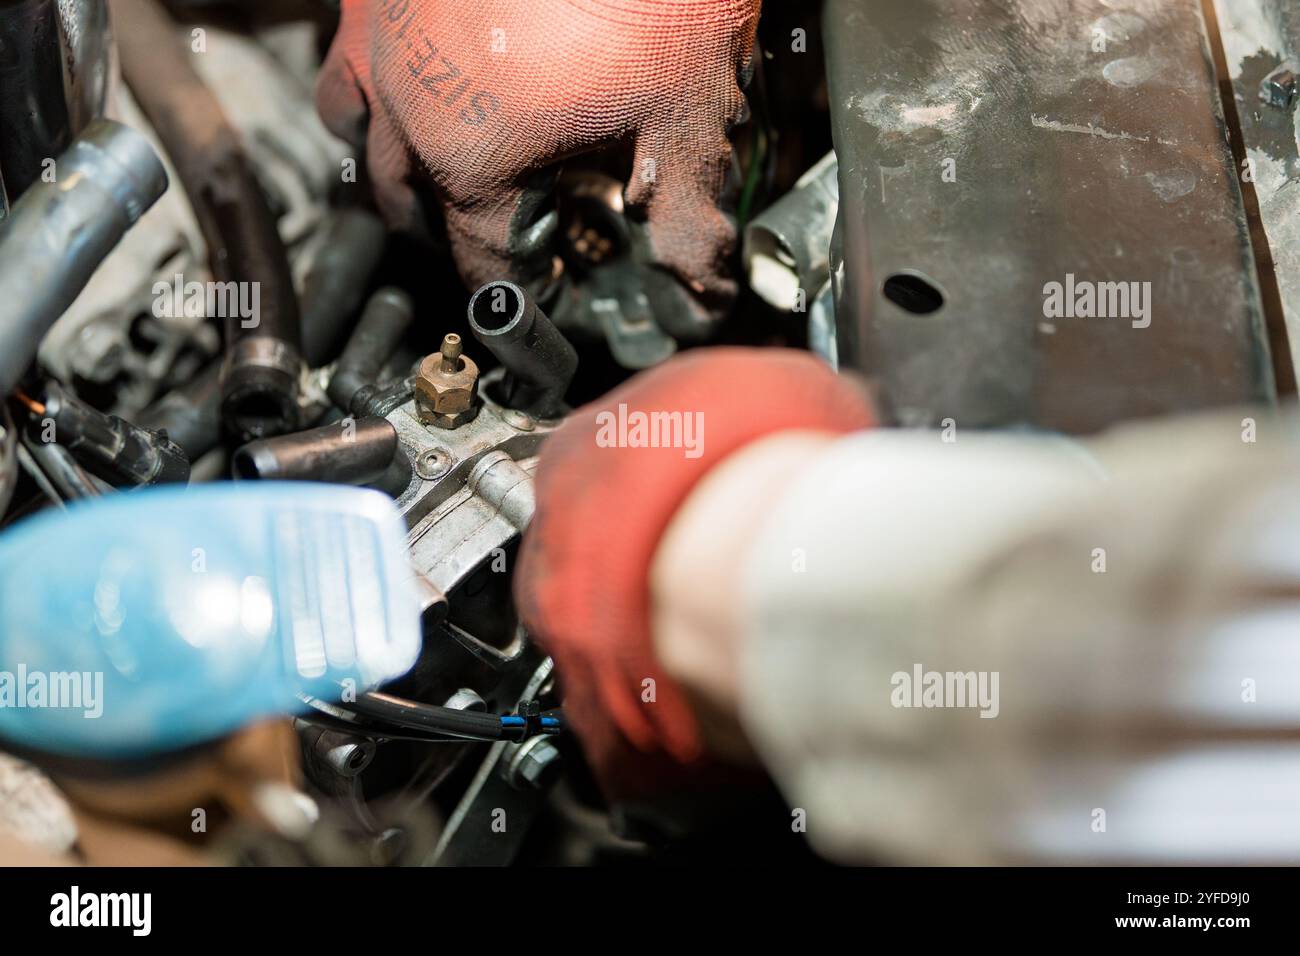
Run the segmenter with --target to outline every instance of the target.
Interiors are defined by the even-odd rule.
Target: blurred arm
[[[1292,861],[1300,857],[1300,473],[1281,423],[1260,423],[1259,441],[1245,444],[1239,416],[1142,426],[1084,445],[1055,438],[963,434],[946,444],[936,432],[872,432],[823,442],[811,456],[781,445],[793,436],[775,436],[742,451],[710,474],[678,514],[658,550],[652,576],[656,652],[724,735],[717,713],[738,712],[745,735],[794,805],[806,811],[811,842],[838,860],[900,859],[906,862],[1077,861]],[[972,676],[970,707],[924,705],[925,674]],[[747,521],[727,509],[743,501]]]

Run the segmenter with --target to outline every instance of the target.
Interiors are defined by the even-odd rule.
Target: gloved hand
[[[674,785],[669,768],[702,763],[705,748],[690,703],[655,659],[650,622],[649,572],[661,537],[694,486],[722,460],[752,442],[776,432],[793,429],[846,433],[873,423],[865,396],[811,355],[790,350],[721,348],[689,352],[634,378],[598,401],[575,411],[545,445],[537,473],[535,518],[523,541],[514,592],[525,626],[554,658],[564,691],[565,711],[607,796],[643,796]],[[678,412],[683,425],[677,447],[632,447],[641,413]]]
[[[417,228],[420,207],[414,187],[430,181],[441,201],[454,257],[464,280],[472,287],[500,277],[529,281],[513,267],[522,232],[536,216],[540,197],[560,160],[616,144],[631,143],[635,159],[625,201],[645,215],[652,257],[699,300],[693,304],[701,325],[725,311],[736,291],[724,268],[735,242],[735,226],[718,207],[732,156],[726,133],[746,109],[741,86],[748,72],[761,0],[342,0],[342,22],[318,83],[317,103],[330,130],[359,146],[366,139],[368,166],[382,213],[397,228]]]

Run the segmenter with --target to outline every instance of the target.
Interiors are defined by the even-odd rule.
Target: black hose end
[[[468,305],[468,321],[475,338],[493,353],[506,370],[507,375],[494,399],[505,405],[544,419],[559,417],[568,410],[562,399],[576,372],[578,357],[573,347],[524,288],[510,281],[498,280],[484,284],[473,294]]]
[[[468,307],[469,322],[476,337],[485,344],[491,340],[512,341],[522,337],[528,333],[537,310],[535,302],[522,287],[509,281],[498,280],[485,283],[472,295]]]
[[[253,441],[241,447],[234,452],[231,459],[232,476],[237,480],[258,480],[266,478],[279,478],[279,464],[273,452],[262,441]]]
[[[296,350],[281,340],[268,337],[255,337],[238,342],[229,357],[223,376],[222,418],[228,430],[243,442],[289,433],[300,428],[299,383],[302,362]]]
[[[239,448],[232,457],[232,476],[237,480],[266,480],[317,481],[356,485],[367,485],[383,481],[399,457],[400,443],[395,427],[384,418],[368,417],[359,419],[349,419],[305,431],[252,441]],[[393,480],[400,480],[400,473]]]

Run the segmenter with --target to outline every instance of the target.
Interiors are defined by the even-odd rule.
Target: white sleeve
[[[746,572],[748,627],[741,668],[743,719],[755,745],[793,806],[805,813],[809,839],[832,859],[920,862],[1300,862],[1300,470],[1282,438],[1244,443],[1240,416],[1178,425],[1144,426],[1086,445],[1050,437],[963,435],[949,444],[938,433],[879,431],[844,438],[816,461],[766,519]]]

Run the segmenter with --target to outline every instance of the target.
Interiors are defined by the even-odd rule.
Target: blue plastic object
[[[225,734],[258,718],[303,710],[302,696],[336,701],[401,675],[414,664],[420,649],[419,617],[410,583],[404,524],[392,501],[376,491],[321,484],[243,484],[148,490],[117,494],[32,518],[0,534],[0,737],[29,748],[66,755],[106,758],[139,757],[188,746]]]

